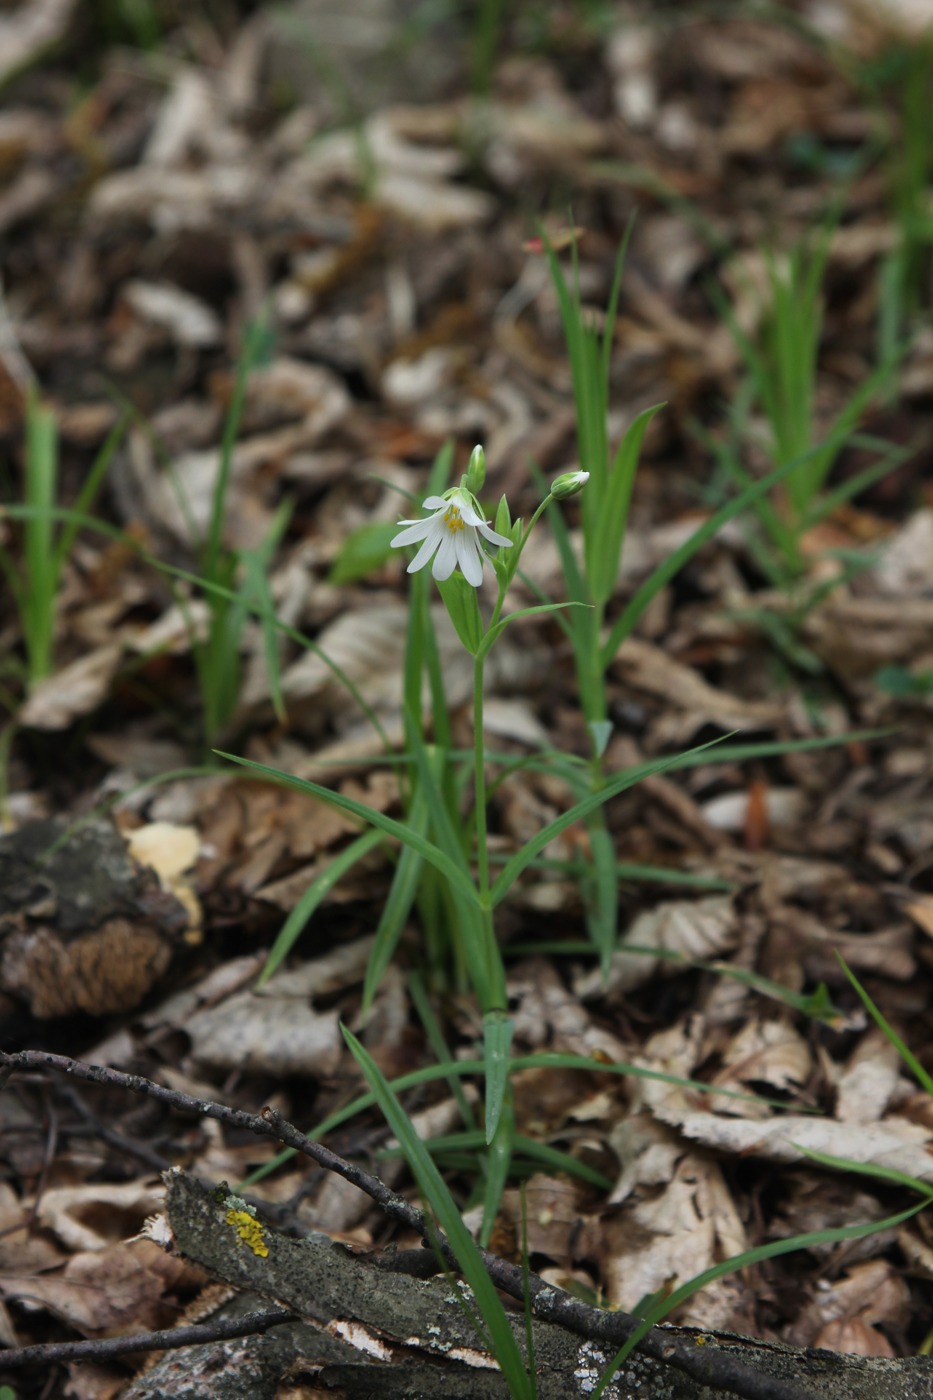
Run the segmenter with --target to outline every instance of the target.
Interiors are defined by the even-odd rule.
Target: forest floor
[[[513,5],[485,47],[481,23],[378,4],[347,38],[327,5],[0,4],[0,541],[12,585],[0,594],[3,728],[0,859],[2,1050],[39,1049],[117,1068],[253,1113],[268,1104],[309,1132],[364,1091],[339,1025],[355,1029],[389,1078],[437,1062],[419,987],[454,1058],[476,1054],[482,1018],[426,911],[449,902],[416,904],[364,1021],[360,993],[394,871],[391,842],[341,873],[269,982],[255,986],[285,918],[361,829],[350,814],[221,761],[217,749],[314,781],[398,819],[405,799],[383,740],[399,753],[412,580],[389,542],[399,517],[416,518],[432,462],[453,441],[453,484],[482,443],[489,519],[501,495],[527,521],[542,497],[536,480],[580,467],[571,371],[542,233],[571,279],[574,228],[581,299],[599,324],[631,220],[610,362],[609,441],[652,405],[608,620],[721,503],[781,460],[748,351],[761,348],[777,385],[774,303],[782,288],[811,331],[789,350],[802,451],[836,433],[819,510],[795,517],[787,488],[725,525],[658,592],[608,666],[606,775],[717,739],[772,749],[651,775],[605,806],[619,864],[619,946],[603,976],[586,931],[588,828],[581,820],[555,838],[498,910],[517,1055],[553,1052],[590,1059],[592,1068],[527,1067],[512,1076],[517,1131],[565,1158],[518,1153],[491,1247],[521,1259],[523,1178],[531,1265],[546,1279],[626,1311],[743,1251],[798,1234],[887,1220],[920,1198],[881,1169],[933,1184],[931,985],[933,978],[933,429],[931,37],[895,27],[911,8],[833,0],[715,18],[703,6]],[[209,1182],[241,1182],[275,1155],[275,1144],[122,1092],[33,1075],[14,1078],[0,1097],[0,1342],[7,1346],[136,1332],[177,1321],[199,1283],[136,1233],[163,1198],[160,1172],[177,1163]],[[923,1212],[895,1227],[773,1258],[714,1280],[674,1314],[681,1324],[872,1356],[913,1356],[933,1335],[933,1216]],[[488,802],[492,859],[506,859],[575,801],[562,769],[522,758],[591,752],[568,636],[557,615],[527,617],[507,629],[488,666],[484,731],[492,762],[515,761]],[[351,1186],[294,1159],[249,1188],[283,1228],[325,1231],[364,1250],[412,1240]],[[402,1094],[422,1137],[448,1137],[437,1160],[474,1225],[485,1163],[446,1078]],[[138,1364],[130,1357],[9,1373],[17,1395],[119,1397]],[[333,1128],[326,1143],[417,1196],[372,1107]],[[453,744],[471,746],[471,665],[431,589]],[[557,541],[545,518],[529,542],[509,606],[566,596]],[[96,517],[68,540],[45,610],[55,627],[48,667],[26,640],[47,561],[69,524],[51,505]],[[293,629],[276,635],[190,579],[210,575]],[[919,1063],[919,1080],[858,997],[839,956]],[[114,448],[93,501],[80,491],[110,433]],[[235,432],[220,512],[216,488],[225,435]],[[662,1072],[678,1081],[603,1073],[600,1064]],[[582,495],[559,507],[578,543]],[[825,737],[839,742],[778,754],[772,746]],[[808,1159],[801,1148],[861,1166],[857,1172]],[[43,437],[56,480],[37,482]],[[884,464],[850,500],[845,485]]]

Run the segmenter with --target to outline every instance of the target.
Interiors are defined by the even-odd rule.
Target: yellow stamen
[[[460,512],[459,508],[454,505],[450,505],[447,510],[444,517],[444,522],[448,529],[454,532],[462,531],[466,528]]]

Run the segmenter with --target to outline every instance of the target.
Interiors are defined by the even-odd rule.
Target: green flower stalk
[[[474,660],[473,715],[474,780],[473,843],[475,854],[475,885],[482,935],[466,941],[465,951],[470,979],[484,1018],[484,1056],[486,1064],[486,1132],[491,1151],[490,1171],[504,1179],[510,1157],[513,1126],[507,1068],[514,1025],[508,1016],[505,968],[493,925],[487,818],[486,759],[484,741],[484,667],[489,651],[510,621],[529,612],[553,612],[555,605],[525,609],[502,617],[503,604],[530,532],[550,502],[579,493],[589,476],[583,471],[560,475],[525,527],[521,520],[513,522],[506,498],[500,499],[493,530],[486,521],[475,495],[485,479],[485,459],[482,447],[476,447],[460,485],[426,499],[423,506],[433,514],[419,521],[401,521],[403,527],[391,542],[393,546],[420,545],[407,571],[417,572],[433,559],[432,573],[459,638]],[[487,559],[493,564],[499,592],[487,626],[476,599]],[[499,549],[494,557],[487,556],[481,538]]]

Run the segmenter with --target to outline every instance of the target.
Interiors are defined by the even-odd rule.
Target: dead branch
[[[438,1322],[426,1320],[425,1299],[449,1313],[449,1289],[446,1283],[384,1273],[336,1248],[269,1234],[269,1256],[252,1253],[228,1226],[223,1208],[206,1189],[175,1171],[169,1174],[169,1223],[179,1251],[226,1281],[284,1303],[325,1326],[344,1316],[392,1338],[392,1301],[402,1289],[409,1304],[419,1302],[397,1325],[396,1343],[429,1332]],[[933,1363],[924,1358],[893,1362],[790,1349],[723,1334],[702,1334],[679,1328],[653,1327],[625,1366],[631,1395],[677,1400],[705,1400],[728,1393],[752,1400],[918,1400],[933,1400]],[[36,1050],[0,1055],[0,1086],[13,1072],[44,1070],[153,1097],[178,1112],[213,1118],[284,1143],[361,1188],[389,1214],[415,1229],[427,1244],[430,1236],[423,1214],[378,1179],[311,1140],[269,1108],[257,1116],[169,1089],[141,1077]],[[531,1274],[528,1285],[536,1327],[536,1367],[558,1379],[563,1395],[585,1393],[579,1375],[587,1348],[598,1348],[604,1365],[638,1325],[638,1319],[589,1307]],[[496,1285],[520,1301],[524,1297],[522,1270],[488,1253],[483,1260]],[[470,1330],[455,1345],[476,1350],[475,1338]],[[308,1269],[321,1248],[324,1265],[312,1276]],[[363,1317],[363,1299],[373,1299],[373,1312]],[[283,1260],[287,1272],[281,1277],[274,1265]]]
[[[77,1360],[104,1360],[140,1352],[167,1350],[262,1333],[270,1328],[295,1320],[295,1314],[281,1307],[251,1313],[239,1318],[219,1318],[211,1322],[194,1324],[122,1337],[102,1338],[60,1343],[50,1343],[4,1350],[0,1355],[3,1370]]]

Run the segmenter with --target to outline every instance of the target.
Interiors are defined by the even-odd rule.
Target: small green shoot
[[[17,568],[8,550],[0,546],[0,572],[6,577],[18,611],[26,657],[25,675],[30,690],[53,673],[57,602],[64,568],[84,516],[91,508],[126,429],[122,418],[108,435],[84,479],[72,512],[61,513],[58,508],[59,470],[57,431],[54,410],[32,393],[27,400],[22,521],[23,547],[22,569]],[[17,519],[16,507],[4,507],[1,514]]]
[[[740,324],[735,310],[715,287],[710,293],[737,346],[746,379],[735,399],[725,438],[702,437],[715,454],[720,470],[742,491],[755,479],[745,461],[749,445],[755,442],[754,422],[761,416],[767,425],[767,437],[757,445],[777,469],[796,462],[780,486],[756,502],[758,533],[748,543],[773,584],[786,590],[807,573],[806,534],[830,513],[902,462],[905,451],[874,440],[865,443],[877,454],[875,463],[831,492],[826,487],[842,448],[856,441],[858,426],[871,402],[882,399],[892,381],[901,350],[895,349],[853,389],[829,425],[821,425],[817,403],[819,360],[823,326],[824,283],[832,236],[838,221],[838,211],[826,221],[816,238],[804,239],[782,257],[770,251],[765,258],[766,291],[760,303],[758,331],[748,332]]]

